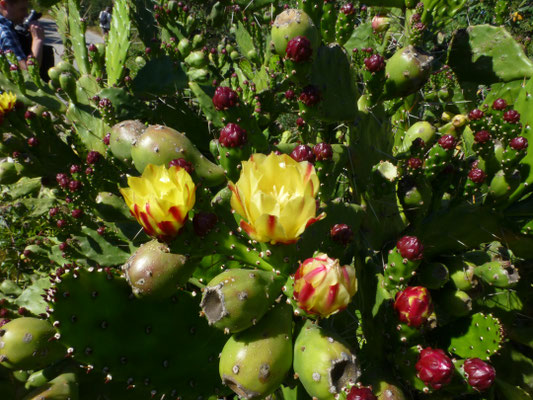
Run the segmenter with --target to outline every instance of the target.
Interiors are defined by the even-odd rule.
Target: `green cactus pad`
[[[59,342],[68,348],[68,352],[75,360],[88,366],[97,375],[123,384],[124,389],[128,386],[160,395],[167,393],[173,397],[180,396],[184,399],[195,399],[199,396],[208,396],[221,390],[217,367],[217,355],[224,342],[224,335],[208,327],[206,321],[199,317],[198,297],[183,291],[179,292],[171,299],[159,302],[133,298],[128,283],[113,270],[76,269],[68,271],[58,277],[50,295],[51,319],[58,328],[60,336]]]
[[[452,42],[449,57],[449,63],[460,80],[485,84],[503,81],[507,82],[519,79],[529,78],[533,76],[533,63],[526,55],[521,47],[504,28],[487,25],[477,25],[456,32]]]
[[[475,313],[470,318],[462,320],[454,324],[448,348],[449,351],[462,358],[479,358],[483,360],[488,360],[493,355],[498,352],[501,347],[503,341],[502,326],[499,320],[491,315],[487,315],[482,313]]]

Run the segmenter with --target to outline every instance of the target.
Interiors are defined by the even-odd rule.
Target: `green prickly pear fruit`
[[[166,244],[160,243],[155,239],[142,245],[129,259],[122,267],[128,282],[132,289],[134,295],[139,298],[145,297],[155,299],[162,299],[170,297],[177,289],[178,285],[185,283],[194,271],[195,265],[192,263],[187,263],[187,257],[183,255],[170,253],[170,249]]]
[[[417,276],[418,281],[421,285],[430,289],[439,289],[443,287],[450,279],[449,272],[448,268],[442,263],[438,262],[434,262],[430,263],[424,264],[419,268]]]
[[[231,388],[238,396],[249,400],[254,399],[260,399],[270,394],[279,387],[290,369],[292,362],[292,308],[284,303],[275,307],[260,320],[258,324],[240,333],[234,334],[226,343],[220,355],[219,373],[223,383]]]
[[[61,73],[65,72],[66,73],[70,73],[77,78],[79,76],[79,72],[76,69],[70,62],[64,60],[55,65],[55,68]]]
[[[17,182],[20,177],[18,174],[16,167],[14,163],[4,159],[0,161],[0,185],[7,185]]]
[[[133,146],[136,142],[141,134],[145,131],[146,127],[143,123],[137,120],[127,120],[118,123],[113,126],[110,133],[109,142],[109,147],[113,155],[114,156],[126,164],[131,166],[131,151]]]
[[[225,181],[224,169],[208,160],[192,143],[184,134],[166,126],[158,125],[153,125],[148,127],[138,139],[134,145],[131,152],[133,162],[137,170],[142,174],[147,164],[162,165],[166,165],[175,159],[182,158],[191,163],[194,167],[193,178],[197,178],[203,181],[207,186],[219,185]]]
[[[204,290],[200,305],[210,325],[223,330],[227,333],[233,333],[243,331],[258,322],[268,310],[280,292],[284,281],[273,272],[245,269],[231,269],[223,272],[211,280]]]
[[[178,50],[182,57],[187,57],[190,53],[192,49],[192,44],[190,40],[186,38],[184,38],[179,41],[178,46]]]
[[[308,394],[319,400],[333,400],[349,382],[355,383],[361,374],[356,357],[342,340],[330,334],[317,325],[308,320],[302,328],[296,339],[294,347],[294,370]]]
[[[377,387],[376,392],[378,400],[406,400],[406,398],[400,387],[391,383],[385,381],[381,381]]]
[[[431,143],[435,137],[436,129],[429,122],[425,121],[420,121],[415,123],[408,129],[406,133],[401,147],[400,152],[408,151],[413,143],[416,139],[421,139],[426,145]]]
[[[209,60],[205,52],[201,50],[191,52],[185,59],[185,62],[190,66],[196,68],[201,68],[207,66],[209,62]]]
[[[298,36],[305,36],[311,43],[313,51],[315,53],[320,42],[319,33],[317,28],[308,14],[301,10],[295,9],[287,9],[278,15],[274,21],[271,33],[272,43],[277,54],[283,57],[288,43],[292,39]]]
[[[478,266],[474,268],[474,275],[489,285],[500,288],[508,288],[513,286],[518,282],[520,277],[516,268],[508,261],[491,261]]]
[[[205,37],[201,34],[195,34],[192,41],[192,47],[193,49],[197,49],[203,47],[205,44]]]
[[[60,375],[41,387],[29,393],[23,400],[79,400],[79,387],[77,378],[75,374],[71,372],[68,372]]]
[[[413,236],[404,236],[398,240],[395,248],[391,250],[388,255],[388,262],[385,266],[385,270],[384,272],[386,285],[392,289],[394,286],[399,287],[405,287],[409,279],[415,274],[416,270],[420,264],[423,257],[423,251],[424,247],[417,237]]]
[[[433,57],[422,53],[412,46],[408,46],[397,51],[392,57],[387,60],[385,72],[387,79],[385,83],[385,97],[390,98],[401,97],[417,91],[425,82],[429,76]]]
[[[4,325],[0,330],[0,365],[12,369],[19,369],[30,370],[40,369],[47,365],[64,357],[65,353],[65,349],[54,338],[56,332],[53,326],[47,321],[31,317],[22,317],[11,321]]]
[[[76,102],[76,80],[73,74],[69,72],[61,72],[59,76],[59,84],[62,90],[66,91],[65,92],[71,100],[72,102]]]
[[[48,75],[50,79],[50,81],[49,85],[53,88],[59,88],[59,77],[61,73],[61,71],[56,67],[51,67],[48,71]]]

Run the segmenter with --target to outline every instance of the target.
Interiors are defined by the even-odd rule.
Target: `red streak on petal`
[[[313,170],[313,166],[312,164],[308,162],[306,171],[304,180],[306,184],[310,179],[311,174]]]
[[[269,215],[267,225],[267,229],[270,236],[273,236],[275,232],[275,229],[277,221],[275,216],[271,215]]]
[[[169,212],[173,217],[175,220],[181,224],[183,223],[183,217],[178,207],[174,206],[172,206],[169,210]]]
[[[157,224],[157,225],[163,233],[164,233],[168,236],[173,236],[177,233],[177,229],[171,221],[163,221]]]
[[[140,218],[140,212],[138,204],[134,204],[134,212],[133,214],[138,221]]]
[[[334,302],[336,298],[339,286],[338,282],[337,284],[330,286],[327,299],[326,304],[328,308],[331,307]]]
[[[150,203],[147,202],[145,206],[145,210],[148,215],[152,218],[153,218],[153,217],[150,210]]]
[[[310,218],[307,222],[306,224],[306,228],[307,228],[316,222],[320,221],[321,220],[326,216],[324,215],[326,214],[322,213],[320,215],[314,218]]]
[[[245,208],[241,198],[238,190],[234,185],[230,183],[228,186],[229,186],[229,188],[236,197],[236,198],[242,209],[246,212],[246,208]],[[244,215],[243,217],[245,217]]]
[[[249,224],[246,221],[242,220],[241,219],[240,224],[241,228],[249,235],[254,235],[256,234],[256,230]]]
[[[346,266],[345,266],[341,268],[343,269],[342,270],[345,282],[348,283],[350,282],[350,277],[347,270]]]
[[[323,273],[326,271],[326,267],[322,265],[323,266],[317,267],[315,268],[306,274],[304,275],[304,279],[308,282],[312,280],[316,275]]]
[[[297,296],[297,299],[299,303],[305,303],[314,294],[315,290],[311,284],[305,283],[300,291]]]
[[[141,225],[142,224],[145,230],[149,235],[153,235],[155,232],[153,227],[150,222],[146,213],[142,212],[140,214]]]

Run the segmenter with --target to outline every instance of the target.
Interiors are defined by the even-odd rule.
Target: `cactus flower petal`
[[[195,203],[195,186],[190,176],[185,169],[175,166],[168,169],[163,165],[159,166],[148,164],[141,177],[128,177],[128,187],[120,190],[132,214],[143,227],[146,233],[161,240],[168,241],[175,237],[186,222],[188,212],[192,209]]]
[[[323,218],[324,214],[316,215],[316,198],[319,186],[319,181],[313,165],[307,162],[298,162],[287,155],[277,155],[273,153],[267,156],[263,154],[253,154],[249,161],[242,162],[242,170],[239,180],[235,183],[230,182],[229,187],[232,192],[231,205],[233,210],[244,219],[240,222],[241,227],[251,238],[260,242],[281,243],[287,244],[296,242],[307,226]]]

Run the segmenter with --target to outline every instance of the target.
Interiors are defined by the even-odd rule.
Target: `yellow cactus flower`
[[[6,114],[12,110],[15,106],[16,102],[16,95],[10,92],[5,92],[0,95],[0,113],[2,114]]]
[[[330,258],[326,254],[320,253],[316,257],[305,260],[299,267],[294,276],[294,290],[293,295],[300,308],[311,314],[315,314],[322,317],[327,317],[347,307],[357,290],[357,281],[354,267],[349,265],[341,266],[339,260]]]
[[[518,12],[514,12],[512,15],[512,18],[513,22],[521,21],[523,20],[523,16]]]
[[[306,162],[297,162],[286,154],[278,155],[271,153],[270,155],[258,154],[253,154],[249,160],[242,163],[242,171],[239,179],[235,184],[230,182],[229,187],[232,192],[231,207],[243,218],[240,223],[241,228],[253,239],[259,242],[282,243],[294,243],[309,225],[323,218],[324,214],[316,216],[317,207],[316,198],[319,187],[319,180],[312,164]]]
[[[174,238],[186,222],[188,213],[195,204],[195,194],[196,188],[192,179],[186,170],[177,166],[173,166],[168,169],[163,165],[159,166],[148,164],[141,177],[128,177],[128,187],[120,190],[132,214],[143,227],[147,234],[164,241],[168,241]]]

